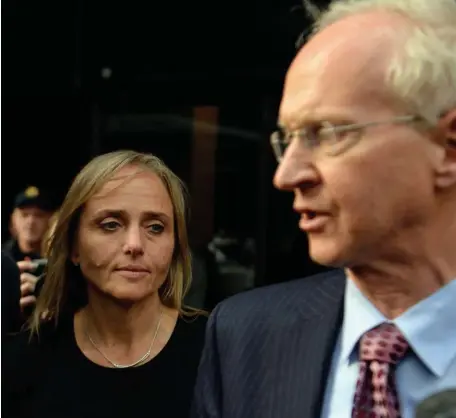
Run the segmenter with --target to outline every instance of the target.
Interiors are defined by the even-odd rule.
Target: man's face
[[[310,254],[314,261],[326,265],[346,267],[366,263],[390,252],[394,253],[394,247],[416,239],[429,220],[435,207],[433,170],[437,153],[435,145],[414,124],[399,124],[387,123],[357,132],[358,137],[354,141],[351,133],[340,136],[340,140],[348,144],[340,154],[329,155],[319,151],[318,146],[313,150],[306,149],[299,139],[294,139],[287,149],[273,181],[278,189],[295,191],[294,207],[301,215],[300,228],[308,233]],[[301,50],[287,74],[279,116],[279,122],[285,130],[291,131],[303,128],[318,129],[322,121],[330,121],[333,125],[354,124],[386,120],[409,114],[390,97],[383,84],[390,43],[379,34],[374,35],[376,22],[368,16],[348,18],[331,26],[315,37]],[[362,31],[366,35],[359,38]]]
[[[19,242],[25,242],[32,244],[40,243],[47,229],[49,220],[51,213],[43,210],[35,206],[27,206],[29,207],[17,208],[14,210],[12,218],[13,228]]]

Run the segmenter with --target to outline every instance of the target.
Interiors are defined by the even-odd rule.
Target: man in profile
[[[335,268],[333,272],[240,294],[220,304],[211,315],[196,391],[194,416],[201,418],[254,418],[413,417],[418,403],[434,393],[456,386],[456,2],[451,0],[339,0],[318,16],[313,35],[298,53],[287,73],[279,115],[279,130],[270,139],[279,163],[274,182],[277,188],[294,193],[294,210],[300,214],[299,228],[308,235],[310,255],[315,262]]]

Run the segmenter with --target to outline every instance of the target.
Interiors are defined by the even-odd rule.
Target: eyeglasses
[[[415,122],[423,119],[420,116],[412,115],[401,116],[386,120],[355,124],[335,125],[327,121],[321,122],[315,126],[288,132],[284,130],[279,130],[272,133],[270,140],[276,158],[279,163],[282,159],[287,147],[295,138],[299,139],[301,145],[305,148],[313,151],[317,150],[325,155],[334,156],[341,153],[361,137],[362,132],[365,128],[375,126],[387,124],[399,124]]]

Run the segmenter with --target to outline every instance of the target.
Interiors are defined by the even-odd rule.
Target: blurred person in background
[[[35,299],[35,288],[42,268],[30,260],[40,259],[44,254],[43,250],[44,240],[53,215],[53,207],[49,199],[35,186],[30,186],[16,196],[10,223],[12,238],[4,244],[2,252],[9,257],[5,264],[5,272],[2,276],[3,299],[13,306],[16,314],[4,317],[8,324],[2,331],[3,335],[18,331],[33,308]],[[18,263],[14,269],[8,267],[10,259]]]
[[[48,228],[49,220],[53,213],[53,208],[49,199],[35,186],[30,186],[16,196],[14,202],[14,208],[11,217],[11,221],[10,225],[12,238],[4,244],[2,249],[8,253],[14,260],[19,261],[26,259],[36,259],[41,258],[42,241],[45,233]]]
[[[27,330],[16,337],[3,349],[3,377],[8,384],[3,386],[3,412],[5,417],[140,417],[177,418],[188,416],[198,364],[204,340],[206,318],[200,311],[185,307],[182,302],[191,282],[191,259],[187,235],[185,190],[182,181],[155,156],[131,151],[118,151],[96,157],[77,175],[61,207],[50,243],[45,281]]]
[[[20,271],[20,307],[24,317],[25,318],[29,317],[34,307],[43,285],[45,276],[49,246],[57,223],[59,211],[55,211],[49,220],[47,229],[43,235],[41,247],[42,258],[39,265],[37,261],[29,260],[18,261],[17,265]]]

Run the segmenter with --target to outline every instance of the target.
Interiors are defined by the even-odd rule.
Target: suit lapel
[[[336,271],[316,289],[313,295],[306,295],[307,306],[301,306],[301,320],[295,326],[295,331],[301,341],[294,346],[299,348],[297,353],[289,353],[290,361],[296,361],[292,371],[295,375],[293,379],[295,387],[291,387],[287,389],[299,393],[293,402],[295,406],[288,411],[286,417],[316,418],[320,416],[326,387],[326,382],[330,371],[332,355],[341,326],[343,314],[343,298],[345,286],[345,277],[342,272]]]
[[[308,336],[306,340],[306,347],[307,355],[303,357],[302,369],[305,376],[305,382],[303,386],[302,401],[302,417],[320,417],[326,388],[326,384],[330,371],[332,356],[342,321],[342,310],[334,309],[331,313],[327,312],[325,316],[313,320],[309,320],[306,326],[306,331]]]

